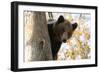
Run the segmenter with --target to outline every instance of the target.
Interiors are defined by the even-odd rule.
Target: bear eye
[[[68,35],[69,39],[72,35],[72,33],[70,32],[68,32],[69,37]]]
[[[62,31],[65,32],[65,30],[66,29],[62,28]]]

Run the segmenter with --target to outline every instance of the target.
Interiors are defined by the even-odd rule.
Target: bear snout
[[[62,42],[66,43],[66,39],[63,39]]]

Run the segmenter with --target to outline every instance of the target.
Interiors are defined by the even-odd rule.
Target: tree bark
[[[25,62],[28,61],[28,62],[31,61],[39,61],[52,60],[52,55],[51,48],[50,39],[49,37],[47,25],[45,12],[33,12],[31,11],[27,12],[29,11],[24,11],[24,15],[25,27]]]

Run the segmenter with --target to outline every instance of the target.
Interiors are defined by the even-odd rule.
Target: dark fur
[[[57,54],[60,48],[62,42],[66,42],[72,35],[74,30],[76,29],[77,25],[77,23],[72,24],[67,20],[65,20],[63,16],[60,16],[57,21],[58,22],[48,24],[48,29],[51,43],[51,46],[53,58],[55,61],[57,58]]]

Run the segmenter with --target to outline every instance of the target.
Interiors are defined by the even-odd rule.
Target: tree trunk
[[[24,59],[25,57],[25,62],[34,61],[39,61],[52,60],[52,55],[51,48],[50,39],[48,33],[46,18],[45,12],[36,12],[28,11],[24,11],[24,19],[25,23],[24,21],[25,25],[25,53],[24,57],[25,55]]]

